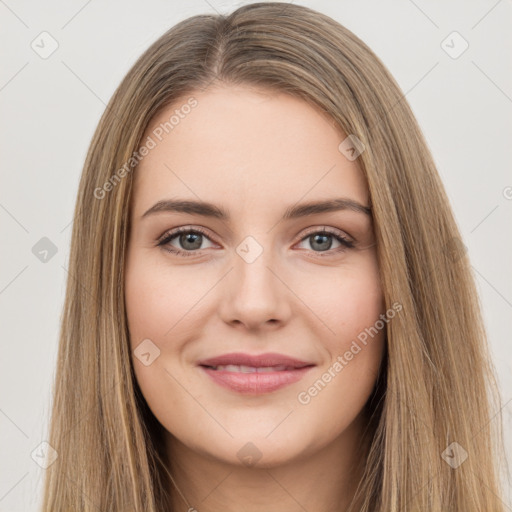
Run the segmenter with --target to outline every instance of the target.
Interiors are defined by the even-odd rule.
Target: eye
[[[192,229],[187,227],[182,227],[167,233],[158,241],[157,246],[161,246],[166,251],[182,256],[190,256],[195,255],[205,247],[201,247],[204,239],[210,240],[209,238],[201,228],[196,228]],[[175,239],[182,249],[174,247],[171,243]]]
[[[354,242],[349,239],[336,230],[332,230],[329,228],[324,227],[321,231],[311,231],[302,239],[300,243],[308,242],[314,253],[315,252],[320,253],[335,253],[340,252],[355,246]],[[332,249],[333,239],[339,244],[337,248]]]
[[[168,252],[181,256],[192,256],[200,254],[201,250],[207,248],[202,246],[205,239],[211,241],[205,231],[200,228],[181,227],[166,233],[159,239],[157,246],[161,247]],[[300,243],[309,242],[313,252],[320,253],[338,253],[355,246],[354,242],[350,240],[343,235],[339,231],[324,227],[322,230],[310,231],[306,236],[301,239]],[[334,238],[334,243],[339,244],[337,248],[332,248]],[[180,247],[174,246],[171,242],[176,241]],[[318,255],[323,257],[323,254]]]

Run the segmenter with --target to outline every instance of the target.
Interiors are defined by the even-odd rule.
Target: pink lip
[[[295,358],[275,353],[267,353],[255,356],[242,353],[232,353],[200,361],[199,365],[217,384],[237,392],[247,394],[259,394],[273,391],[298,381],[315,365]],[[275,371],[256,373],[235,372],[224,370],[217,370],[212,367],[226,365],[247,366],[256,368],[277,366],[281,368]]]
[[[231,353],[199,361],[198,364],[202,366],[236,365],[258,367],[285,366],[296,368],[300,368],[313,365],[314,363],[304,361],[288,356],[276,353],[266,353],[258,355],[253,355],[242,353]]]

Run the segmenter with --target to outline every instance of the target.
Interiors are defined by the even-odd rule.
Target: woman
[[[497,450],[499,435],[499,402],[469,263],[433,160],[403,94],[381,62],[362,41],[332,19],[307,8],[280,2],[245,5],[228,16],[195,16],[176,25],[153,44],[134,65],[113,96],[93,138],[83,172],[76,207],[49,443],[59,455],[48,470],[43,510],[159,510],[460,511],[501,510]]]

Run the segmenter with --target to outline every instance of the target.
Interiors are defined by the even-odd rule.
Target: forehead
[[[140,213],[158,200],[175,196],[206,200],[224,205],[235,210],[242,207],[265,208],[275,204],[292,203],[302,199],[309,200],[342,195],[368,205],[368,192],[363,175],[356,161],[349,161],[338,148],[346,136],[328,115],[301,99],[282,93],[246,86],[218,86],[203,91],[193,91],[160,112],[151,122],[143,140],[152,139],[154,146],[142,160],[135,173],[135,213]]]

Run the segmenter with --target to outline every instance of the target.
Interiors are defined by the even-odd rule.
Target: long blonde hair
[[[502,511],[499,480],[501,428],[500,401],[470,265],[433,159],[402,91],[379,59],[359,38],[334,20],[307,7],[277,2],[246,5],[227,16],[202,15],[183,20],[160,37],[136,62],[113,95],[94,135],[82,173],[75,210],[65,303],[62,320],[49,440],[59,457],[46,471],[43,511],[131,510],[141,512],[171,510],[167,462],[161,448],[162,429],[142,397],[133,372],[124,300],[124,266],[129,228],[129,211],[135,167],[125,165],[139,148],[150,120],[164,107],[214,82],[257,85],[299,97],[326,112],[345,133],[357,136],[366,146],[358,160],[369,187],[382,286],[386,307],[398,301],[404,308],[388,326],[385,357],[375,390],[367,405],[372,415],[363,475],[354,502],[362,503],[360,510],[368,512],[428,511]]]

